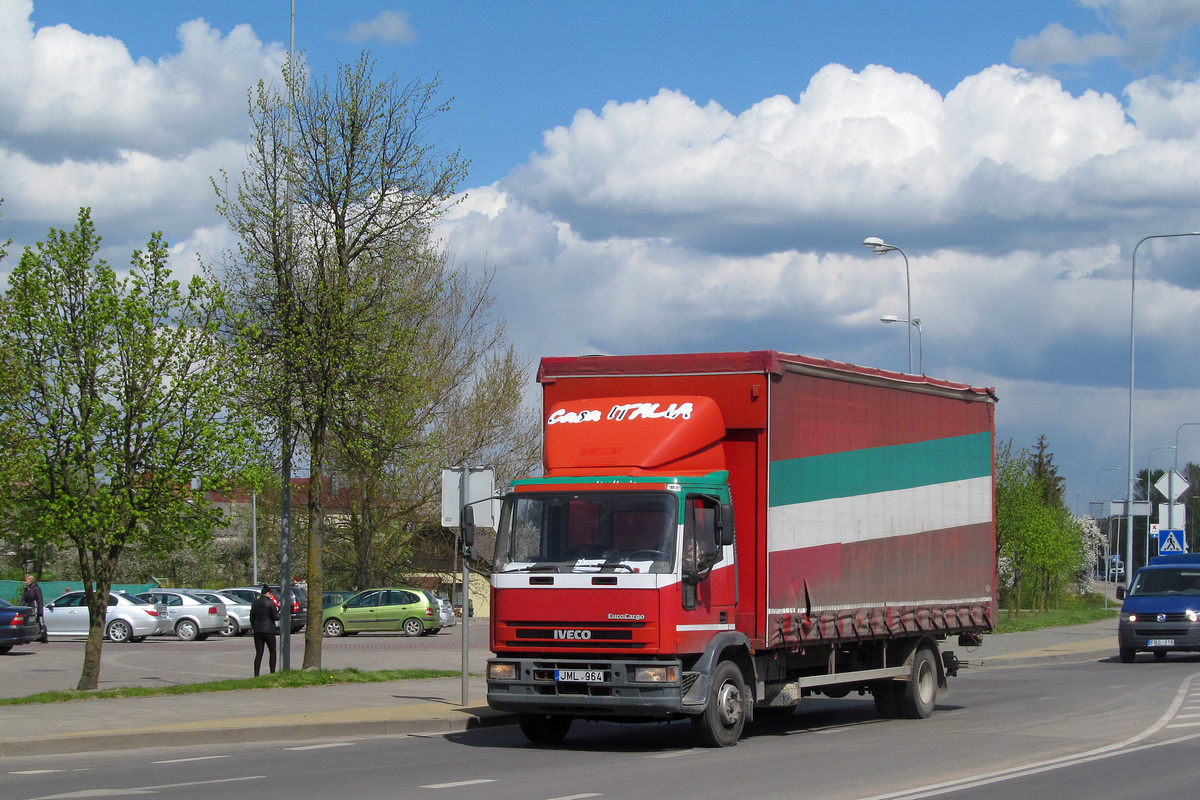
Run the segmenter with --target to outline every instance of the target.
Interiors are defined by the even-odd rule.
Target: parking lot
[[[253,677],[254,646],[251,636],[229,638],[212,637],[205,641],[182,642],[172,636],[156,636],[137,644],[104,642],[99,689],[132,686],[161,686]],[[428,669],[461,670],[461,624],[435,635],[411,638],[398,633],[364,633],[348,637],[322,640],[322,667],[330,669],[355,668],[365,670],[424,668]],[[0,657],[0,697],[20,697],[44,691],[75,689],[82,669],[84,643],[82,639],[20,646]],[[488,619],[473,618],[470,627],[470,672],[483,673],[489,656]],[[304,632],[291,636],[291,668],[300,669],[303,663]]]

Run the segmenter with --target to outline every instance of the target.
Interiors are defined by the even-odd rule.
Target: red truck
[[[701,354],[546,358],[540,364],[544,417],[543,475],[514,481],[503,500],[493,564],[488,701],[496,709],[517,712],[524,735],[534,742],[557,743],[575,720],[654,721],[689,718],[702,744],[732,746],[755,714],[790,713],[805,695],[870,694],[883,717],[928,718],[947,679],[963,663],[938,644],[953,635],[962,647],[978,645],[995,620],[994,392],[990,389],[770,351]]]

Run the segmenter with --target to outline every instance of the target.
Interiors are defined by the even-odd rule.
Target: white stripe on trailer
[[[814,501],[770,508],[768,512],[768,548],[771,553],[824,545],[870,541],[991,522],[993,518],[993,493],[991,476],[985,476],[943,484],[934,484],[908,489]]]

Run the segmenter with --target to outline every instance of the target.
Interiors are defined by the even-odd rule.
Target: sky
[[[1175,236],[1200,231],[1200,0],[1089,0],[764,2],[580,2],[539,0],[334,3],[296,0],[296,47],[316,77],[371,52],[378,78],[441,82],[439,97],[452,103],[426,131],[429,143],[470,160],[469,176],[436,232],[456,268],[492,272],[497,311],[529,365],[546,355],[773,349],[907,372],[911,332],[914,372],[997,389],[997,440],[1030,449],[1042,434],[1065,480],[1068,507],[1086,514],[1089,502],[1124,497],[1129,450],[1136,471],[1200,459],[1200,236]],[[157,230],[164,233],[181,277],[234,246],[216,206],[211,180],[240,173],[247,137],[247,92],[258,80],[277,81],[290,44],[288,0],[0,1],[0,240],[13,239],[0,274],[52,228],[70,228],[81,205],[92,207],[107,261],[118,267]],[[1133,446],[1129,446],[1131,338],[1136,343]],[[901,250],[876,255],[861,242],[877,236]]]

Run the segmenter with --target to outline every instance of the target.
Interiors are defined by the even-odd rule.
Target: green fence
[[[45,603],[49,603],[66,592],[83,589],[83,583],[78,581],[39,581]],[[0,580],[0,598],[7,600],[12,603],[19,604],[24,588],[24,581]],[[149,583],[139,584],[116,584],[111,588],[115,591],[123,591],[133,594],[152,590],[163,586],[158,580],[152,578]]]

